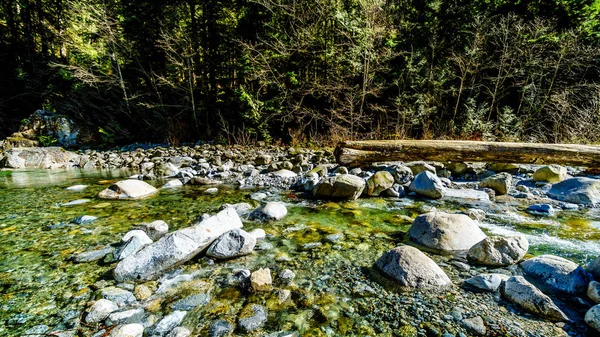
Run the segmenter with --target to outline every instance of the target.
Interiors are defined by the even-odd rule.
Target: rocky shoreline
[[[297,261],[293,256],[269,256],[273,245],[285,245],[298,229],[291,225],[281,230],[272,229],[286,221],[286,204],[270,201],[266,193],[259,191],[250,196],[261,204],[259,208],[246,204],[223,205],[223,211],[205,216],[191,226],[171,231],[165,222],[150,222],[124,234],[120,243],[71,257],[78,263],[115,263],[113,276],[96,283],[94,299],[76,327],[63,332],[62,336],[219,336],[243,334],[254,336],[344,335],[393,336],[594,336],[600,328],[600,297],[598,292],[599,261],[585,268],[554,255],[528,256],[529,244],[524,236],[488,236],[479,228],[489,206],[516,203],[527,206],[527,213],[543,218],[555,216],[558,212],[596,206],[600,201],[600,181],[572,167],[502,164],[442,163],[383,163],[361,168],[348,168],[334,164],[332,151],[274,147],[252,148],[205,145],[193,147],[140,149],[126,152],[89,150],[65,155],[62,150],[11,149],[4,153],[3,165],[14,168],[53,167],[132,170],[130,179],[117,182],[98,194],[99,199],[137,200],[189,184],[206,186],[205,193],[219,193],[221,185],[233,185],[240,189],[257,187],[277,193],[292,193],[300,199],[332,201],[334,205],[362,198],[376,198],[423,200],[434,205],[438,199],[461,205],[462,212],[444,213],[433,206],[411,219],[412,227],[400,237],[376,236],[361,238],[348,237],[342,230],[298,246],[295,253],[306,258]],[[270,258],[254,269],[244,266],[249,258],[263,255]],[[274,317],[292,308],[294,318],[286,324],[276,323]],[[222,302],[228,293],[233,301],[227,304],[212,301],[215,291]],[[247,233],[243,228],[247,222],[261,227]],[[311,276],[297,279],[298,272]],[[146,182],[163,186],[159,190]]]

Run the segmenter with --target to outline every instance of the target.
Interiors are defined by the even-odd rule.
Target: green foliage
[[[98,138],[105,144],[137,140],[167,141],[175,143],[201,139],[244,143],[279,140],[310,142],[348,138],[410,138],[457,137],[477,139],[559,141],[594,141],[598,111],[596,107],[600,88],[600,0],[499,0],[453,1],[317,0],[311,2],[258,0],[248,1],[202,0],[171,2],[152,0],[70,0],[61,2],[41,1],[35,6],[18,6],[11,0],[0,11],[0,56],[9,72],[0,79],[1,120],[15,125],[37,107],[50,107],[98,129]],[[567,116],[577,116],[578,123]]]
[[[41,146],[44,147],[48,147],[53,145],[57,143],[58,140],[55,137],[47,135],[40,135],[39,137],[38,135],[38,140]]]

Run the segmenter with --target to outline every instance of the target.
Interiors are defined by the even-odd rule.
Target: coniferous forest
[[[287,143],[330,143],[342,139],[478,139],[547,142],[591,143],[600,142],[600,0],[476,0],[472,1],[412,0],[172,0],[2,0],[0,10],[0,138],[12,133],[37,108],[66,114],[91,131],[89,138],[115,144],[137,141],[167,142],[171,144],[207,140],[228,143],[249,143],[255,140],[280,141]]]

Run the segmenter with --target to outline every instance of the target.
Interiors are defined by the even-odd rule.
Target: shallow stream
[[[42,324],[48,325],[52,331],[77,328],[83,311],[94,297],[94,283],[104,279],[113,282],[110,273],[115,264],[89,263],[76,264],[68,259],[74,254],[116,242],[137,223],[165,220],[172,230],[188,226],[204,213],[215,214],[224,203],[250,202],[254,207],[260,204],[250,198],[251,192],[266,191],[268,200],[281,200],[287,204],[288,214],[282,221],[267,223],[245,222],[245,229],[262,228],[269,234],[267,240],[275,248],[255,252],[250,256],[213,264],[202,257],[189,263],[178,272],[198,274],[193,291],[201,290],[210,294],[211,302],[190,312],[182,324],[205,336],[209,322],[223,318],[233,321],[241,308],[247,303],[260,303],[268,307],[270,313],[266,331],[299,331],[303,336],[332,335],[389,335],[411,321],[407,317],[403,323],[402,312],[397,323],[377,323],[382,317],[368,317],[363,311],[375,313],[360,287],[369,277],[369,268],[383,252],[398,245],[416,216],[433,208],[455,212],[477,205],[489,215],[480,226],[489,234],[506,235],[524,233],[530,241],[530,254],[552,253],[585,264],[600,255],[600,210],[560,211],[555,218],[535,217],[524,212],[525,205],[510,203],[482,204],[478,205],[411,199],[372,198],[349,202],[324,202],[307,200],[296,193],[266,189],[242,190],[221,185],[217,194],[204,193],[205,187],[187,185],[178,189],[162,190],[159,196],[141,201],[109,201],[96,198],[97,193],[119,177],[129,176],[128,172],[116,172],[71,170],[67,171],[0,171],[0,336],[18,336],[31,327]],[[287,267],[296,273],[292,295],[293,302],[277,301],[277,295],[252,295],[227,286],[227,279],[237,267],[253,270],[268,266],[274,274]],[[68,222],[80,215],[94,215],[99,219],[89,224],[77,225]],[[155,313],[159,317],[169,312],[171,302],[159,303]],[[326,236],[342,232],[343,238],[338,242],[327,242]],[[79,184],[90,185],[82,191],[70,191],[65,188]],[[63,204],[82,199],[90,201],[69,206]],[[172,295],[172,303],[180,298],[185,291]],[[317,247],[302,245],[321,242]],[[385,290],[369,287],[378,293]],[[162,182],[150,182],[158,187]]]

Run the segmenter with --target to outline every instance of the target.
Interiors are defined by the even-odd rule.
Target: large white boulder
[[[521,266],[526,275],[537,281],[547,290],[555,292],[576,295],[585,293],[591,279],[589,274],[579,265],[569,260],[553,255],[542,255],[527,260],[521,263]]]
[[[409,241],[428,250],[438,253],[447,254],[458,252],[468,251],[472,246],[486,238],[486,236],[474,221],[466,215],[462,214],[450,214],[442,212],[431,212],[425,214],[419,215],[414,221],[408,232],[409,236]]]
[[[162,272],[185,262],[191,259],[206,248],[221,235],[230,230],[242,228],[243,224],[235,210],[231,207],[227,207],[216,215],[206,219],[198,224],[168,234],[159,240],[145,247],[136,253],[119,262],[114,270],[114,274],[117,281],[121,282],[137,280],[152,280],[159,276]]]
[[[516,235],[514,236],[505,237],[499,236],[491,236],[479,242],[469,249],[467,256],[470,261],[478,264],[492,266],[506,266],[514,264],[521,260],[528,251],[529,245],[527,238],[522,235]]]
[[[152,196],[158,193],[158,190],[154,187],[145,182],[140,180],[129,179],[127,180],[120,181],[101,191],[98,196],[99,198],[108,199],[140,199]]]

